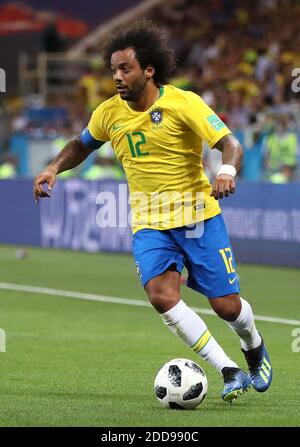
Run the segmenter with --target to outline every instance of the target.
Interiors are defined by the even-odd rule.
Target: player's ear
[[[145,69],[144,71],[146,78],[147,81],[151,81],[149,80],[154,76],[155,70],[153,66],[152,65],[148,65]]]

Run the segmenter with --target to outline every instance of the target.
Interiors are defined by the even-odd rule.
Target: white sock
[[[220,371],[225,367],[233,367],[238,368],[238,365],[227,356],[221,347],[211,335],[204,322],[199,316],[181,300],[173,307],[173,308],[161,315],[165,323],[175,335],[179,336],[182,340],[212,366],[216,368]]]
[[[236,320],[232,322],[226,322],[231,328],[240,338],[241,346],[243,350],[247,351],[253,349],[261,345],[261,338],[256,328],[253,315],[252,309],[249,303],[245,299],[241,298],[242,305],[240,314]]]

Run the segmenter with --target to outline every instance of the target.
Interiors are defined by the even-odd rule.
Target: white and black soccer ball
[[[156,376],[154,383],[154,390],[157,398],[161,404],[165,407],[173,409],[195,409],[204,399],[207,393],[208,385],[207,378],[205,372],[198,364],[191,360],[182,358],[177,358],[168,362],[161,367]]]

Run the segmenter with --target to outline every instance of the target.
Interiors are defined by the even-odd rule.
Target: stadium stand
[[[112,18],[88,33],[88,26],[77,19],[67,21],[59,14],[54,21],[53,13],[39,13],[27,7],[6,6],[1,10],[0,33],[14,33],[18,28],[17,23],[26,28],[28,36],[38,30],[43,31],[43,52],[37,45],[33,54],[32,49],[20,55],[18,82],[20,96],[1,101],[2,112],[9,123],[1,137],[0,153],[10,151],[21,160],[25,158],[20,152],[28,150],[27,159],[35,156],[36,151],[31,150],[35,140],[42,140],[46,157],[39,157],[39,162],[18,163],[19,175],[33,175],[49,156],[53,139],[57,138],[66,121],[71,123],[73,133],[78,133],[84,126],[94,105],[104,100],[114,93],[110,75],[104,69],[99,50],[104,40],[116,27],[125,25],[140,17],[146,16],[160,25],[166,32],[176,55],[178,68],[171,83],[181,88],[193,90],[202,96],[205,101],[212,106],[240,140],[245,150],[244,167],[239,177],[251,181],[264,181],[287,182],[299,180],[299,147],[300,111],[299,92],[292,91],[293,67],[300,67],[298,23],[300,19],[300,4],[289,0],[222,1],[170,0],[162,3],[156,0],[146,0]],[[212,178],[218,165],[217,155],[205,150],[204,160],[208,175]],[[20,151],[20,138],[26,139],[26,144]],[[288,175],[281,175],[287,165],[289,170]],[[62,35],[70,38],[62,44]],[[16,23],[11,29],[7,23]]]

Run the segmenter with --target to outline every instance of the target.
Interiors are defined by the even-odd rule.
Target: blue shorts
[[[187,286],[210,298],[214,298],[240,292],[235,261],[222,214],[214,217],[190,226],[166,230],[142,229],[133,235],[133,253],[137,270],[143,287],[150,280],[166,271],[173,263],[177,271],[181,274],[183,267],[187,267],[188,275]]]

